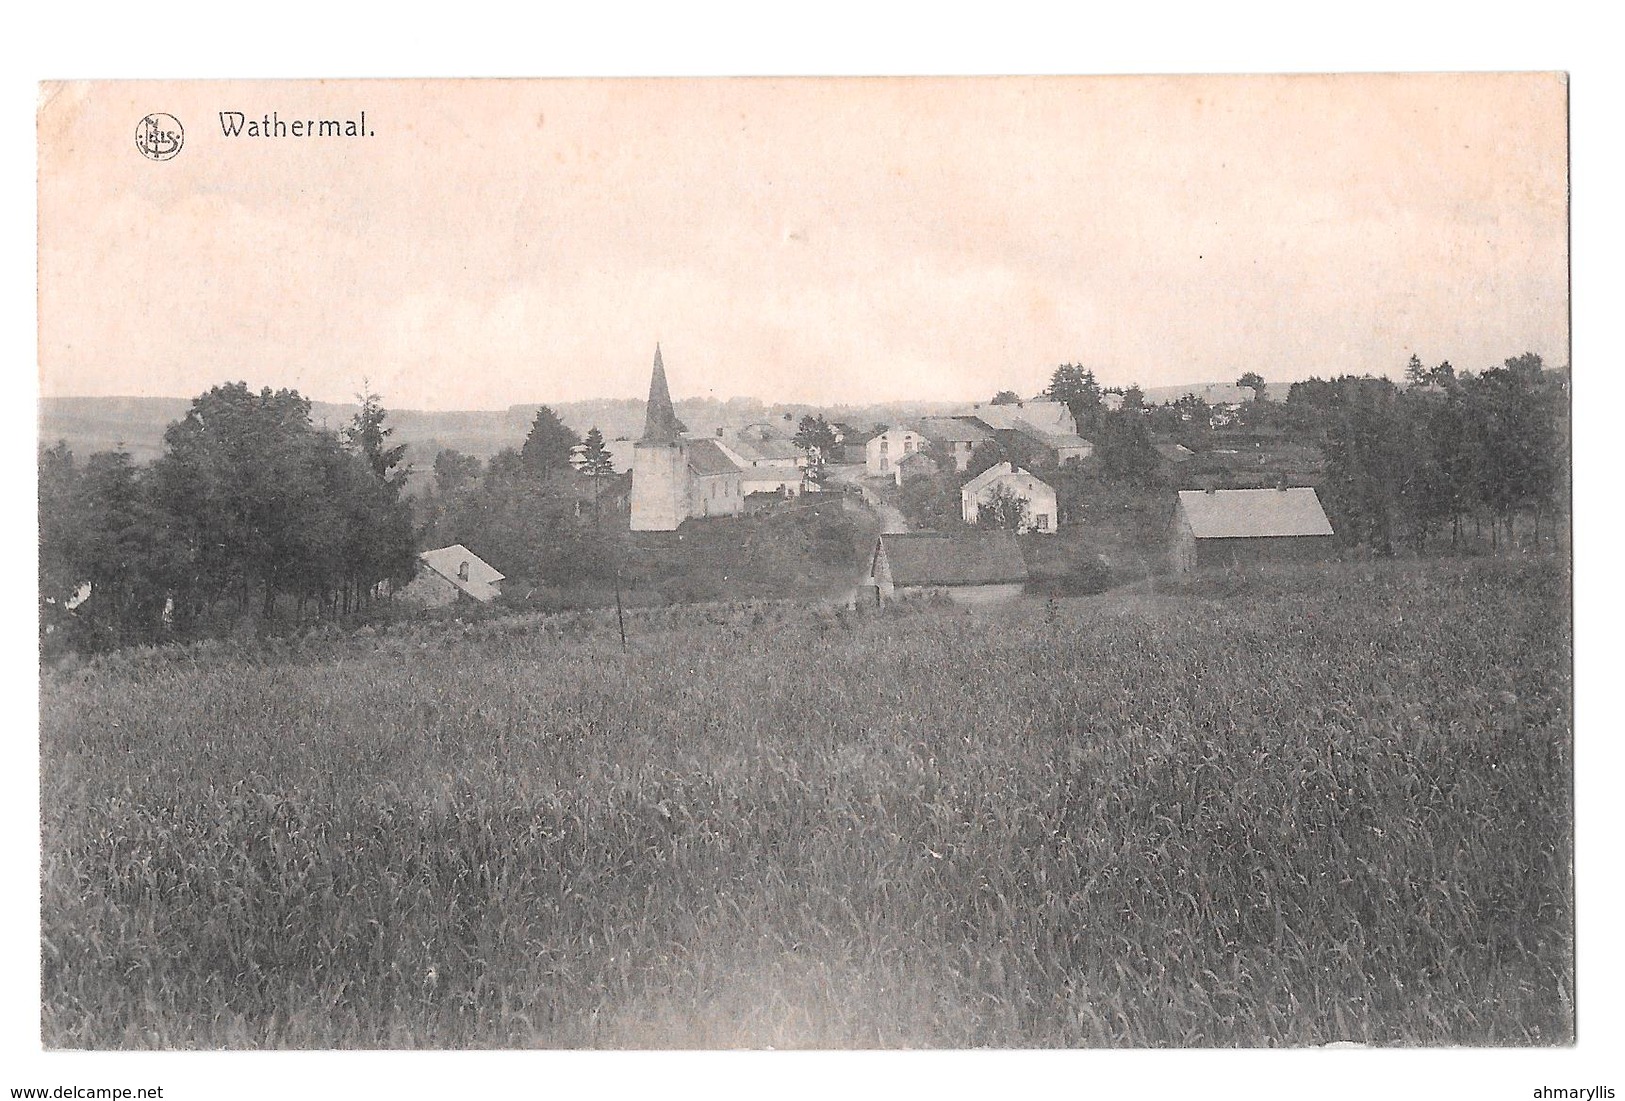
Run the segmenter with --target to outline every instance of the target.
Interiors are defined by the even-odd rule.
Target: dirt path
[[[882,534],[907,533],[911,528],[903,513],[895,507],[886,503],[877,493],[862,481],[861,468],[847,466],[830,468],[829,479],[832,483],[856,486],[864,504],[877,514],[882,522]]]

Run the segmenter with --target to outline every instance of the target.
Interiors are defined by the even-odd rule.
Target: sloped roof
[[[672,403],[660,349],[657,343],[646,411],[646,426],[640,442],[659,444],[674,444],[680,441],[680,428]]]
[[[1071,448],[1093,448],[1092,442],[1073,433],[1048,430],[1026,422],[1017,422],[1015,430],[1054,449]]]
[[[977,443],[995,439],[991,430],[977,418],[965,416],[947,417],[923,417],[919,422],[921,432],[930,439],[943,442],[962,442]]]
[[[504,579],[504,575],[495,569],[461,544],[423,552],[418,557],[430,568],[470,596],[483,601],[488,600],[494,595],[491,590],[492,585]],[[460,577],[460,569],[466,562],[469,576],[466,580]]]
[[[688,469],[698,475],[715,475],[741,472],[741,468],[731,459],[714,439],[706,437],[687,441],[686,453]]]
[[[724,443],[747,460],[794,460],[800,458],[802,454],[801,449],[791,441],[783,438],[764,438],[742,435]]]
[[[979,495],[981,491],[996,482],[1009,478],[1015,478],[1032,483],[1035,491],[1039,488],[1053,494],[1053,487],[1024,468],[1014,466],[1008,462],[1001,462],[991,467],[966,483],[962,488],[962,497]]]
[[[992,428],[1001,429],[1020,428],[1024,425],[1046,432],[1074,433],[1076,428],[1076,423],[1069,408],[1065,403],[1051,401],[1032,401],[1017,404],[977,405],[974,415]]]
[[[1194,457],[1194,453],[1183,445],[1175,443],[1160,443],[1154,445],[1155,450],[1166,460],[1177,463],[1187,461]]]
[[[976,493],[997,479],[1012,473],[1016,470],[1009,461],[1001,461],[988,468],[965,483],[962,487],[962,493]]]
[[[1004,530],[948,535],[933,533],[885,534],[880,537],[879,549],[884,551],[890,567],[893,584],[903,586],[999,584],[1024,582],[1029,577],[1015,537]]]
[[[1201,491],[1180,491],[1178,501],[1197,539],[1274,537],[1289,536],[1329,536],[1334,532],[1313,487],[1260,489]]]
[[[743,483],[759,483],[763,482],[780,483],[799,483],[805,479],[807,473],[799,468],[777,467],[740,468]]]

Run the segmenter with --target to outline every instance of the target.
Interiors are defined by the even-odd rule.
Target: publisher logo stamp
[[[143,156],[156,161],[165,161],[177,156],[184,142],[184,131],[180,122],[173,115],[160,112],[146,115],[138,124],[135,137],[136,146]]]

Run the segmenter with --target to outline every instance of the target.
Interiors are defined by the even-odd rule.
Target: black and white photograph
[[[1577,886],[1607,870],[1576,863],[1574,412],[1570,330],[1570,75],[1549,71],[44,81],[37,96],[37,325],[38,981],[36,1046],[63,1085],[153,1087],[135,1056],[352,1060],[393,1052],[1099,1052],[1252,1052],[1249,1074],[1310,1050],[1334,1079],[1376,1052],[1572,1052],[1581,1037]],[[1503,1096],[1605,1101],[1617,1083],[1519,1072]]]

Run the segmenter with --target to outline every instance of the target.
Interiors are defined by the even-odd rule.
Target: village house
[[[1075,419],[1066,403],[1050,401],[1033,401],[1024,403],[976,405],[974,417],[994,432],[1006,446],[1023,453],[1035,451],[1044,461],[1060,465],[1070,461],[1087,459],[1093,454],[1094,446],[1092,442],[1079,436]]]
[[[924,448],[929,441],[916,429],[903,426],[892,426],[866,442],[866,474],[878,477],[896,477],[895,467],[902,459]]]
[[[707,436],[691,440],[682,433],[671,400],[661,352],[657,344],[651,378],[644,433],[634,446],[633,475],[630,503],[630,529],[636,531],[671,531],[688,518],[739,515],[745,511],[743,470],[716,440]]]
[[[754,425],[729,437],[722,428],[717,431],[716,441],[740,467],[748,469],[771,468],[804,469],[808,464],[808,455],[792,441],[758,425]]]
[[[994,440],[995,436],[988,426],[977,418],[968,416],[926,417],[921,419],[919,427],[929,441],[945,447],[953,457],[956,472],[963,473],[967,468],[976,447]]]
[[[967,482],[961,489],[962,515],[965,522],[973,525],[979,523],[982,507],[993,503],[1001,493],[1021,502],[1022,514],[1019,532],[1055,533],[1058,525],[1057,498],[1053,488],[1026,470],[1001,461]]]
[[[1059,466],[1071,461],[1089,459],[1095,448],[1092,442],[1073,433],[1054,432],[1034,427],[1018,427],[1014,431],[1025,438],[1031,446],[1038,446],[1047,461]]]
[[[1078,427],[1070,409],[1064,402],[1043,400],[1002,404],[975,404],[971,414],[993,429],[1012,429],[1024,426],[1058,434],[1076,435]]]
[[[1179,492],[1172,534],[1171,561],[1180,573],[1195,568],[1289,558],[1313,558],[1328,552],[1334,532],[1313,487],[1287,488],[1272,489],[1198,490]]]
[[[864,585],[873,588],[876,605],[907,595],[940,591],[959,604],[988,604],[1019,597],[1029,576],[1015,536],[1002,530],[949,535],[931,532],[883,534],[878,538],[870,558]]]
[[[500,595],[500,584],[505,576],[461,544],[420,553],[417,572],[412,581],[398,592],[397,599],[425,607],[443,607],[464,598],[487,604]]]

